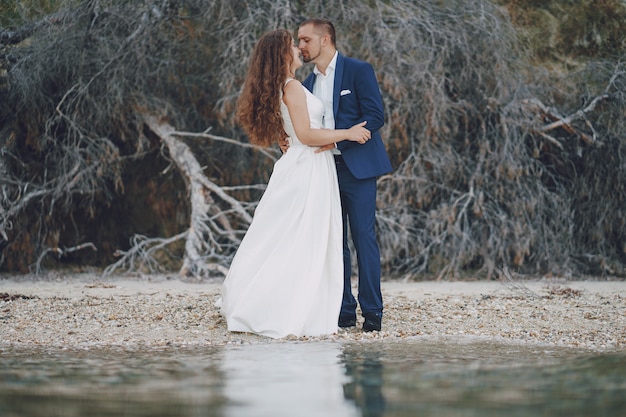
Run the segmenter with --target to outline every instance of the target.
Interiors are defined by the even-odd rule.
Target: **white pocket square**
[[[347,89],[345,90],[341,90],[340,92],[340,96],[342,96],[346,95],[351,94],[351,90]]]

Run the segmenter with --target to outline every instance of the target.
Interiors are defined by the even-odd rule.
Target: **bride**
[[[363,122],[348,129],[330,130],[322,129],[323,104],[295,78],[295,70],[302,66],[299,50],[288,30],[274,30],[263,35],[255,46],[241,96],[238,103],[237,116],[251,143],[268,147],[287,137],[290,149],[276,162],[266,189],[256,209],[253,220],[236,253],[222,287],[221,311],[226,320],[229,331],[254,333],[273,338],[289,336],[317,336],[336,332],[343,291],[342,218],[335,164],[331,152],[320,152],[320,147],[346,139],[363,144],[371,137]]]

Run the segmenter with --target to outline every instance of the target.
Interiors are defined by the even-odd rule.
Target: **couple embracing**
[[[309,19],[299,25],[297,43],[288,30],[277,30],[264,34],[255,46],[237,110],[238,119],[253,144],[264,146],[279,144],[284,153],[276,163],[266,189],[255,211],[253,220],[237,251],[223,284],[221,310],[230,331],[254,333],[274,338],[289,336],[317,336],[336,333],[339,327],[349,328],[357,325],[357,301],[352,292],[349,234],[356,250],[358,269],[358,303],[364,320],[363,331],[381,331],[383,308],[380,280],[380,255],[375,232],[376,178],[393,170],[379,132],[384,123],[383,103],[372,65],[337,53],[335,27],[327,19]],[[303,65],[302,60],[316,64],[314,70],[302,84],[295,78],[295,71]]]

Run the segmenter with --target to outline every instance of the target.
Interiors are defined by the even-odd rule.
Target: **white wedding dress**
[[[336,333],[343,289],[342,229],[341,209],[335,162],[330,151],[315,153],[316,147],[309,147],[298,140],[286,106],[281,99],[281,109],[285,130],[289,137],[290,148],[276,163],[266,189],[255,211],[254,218],[236,253],[222,287],[221,311],[226,320],[229,331],[250,332],[274,338],[281,338],[289,335],[302,336],[315,336]],[[318,128],[322,126],[323,104],[303,86],[306,94],[311,127]]]

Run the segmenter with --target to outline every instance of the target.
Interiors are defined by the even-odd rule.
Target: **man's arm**
[[[358,61],[352,64],[353,78],[350,87],[353,91],[349,94],[353,97],[344,97],[344,100],[349,99],[355,100],[353,103],[342,104],[340,111],[345,116],[341,124],[354,123],[357,121],[367,121],[367,128],[371,131],[373,135],[379,131],[384,124],[384,110],[382,98],[379,87],[373,67],[369,63]],[[337,143],[337,148],[341,150],[354,145],[346,141]]]
[[[382,98],[376,76],[373,67],[368,63],[363,63],[358,67],[358,71],[355,75],[355,86],[359,100],[360,112],[363,114],[362,119],[367,121],[367,127],[373,134],[382,128],[384,124],[384,110]]]

